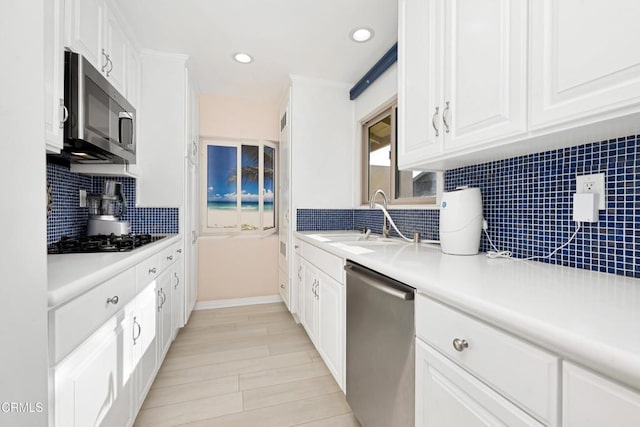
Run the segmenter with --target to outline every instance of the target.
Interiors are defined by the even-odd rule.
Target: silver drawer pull
[[[455,338],[453,341],[453,346],[456,351],[461,352],[465,350],[465,349],[469,347],[469,343],[466,340],[462,339]]]
[[[284,289],[284,284],[280,284],[280,288],[283,289]]]
[[[150,268],[148,271],[148,274],[154,274],[158,271],[157,270],[154,266],[154,268]]]
[[[177,273],[174,273],[174,277],[176,278],[176,284],[174,285],[174,289],[177,289],[178,285],[179,285],[180,281],[179,277]]]
[[[112,296],[114,297],[107,298],[106,303],[109,304],[114,304],[114,305],[118,304],[119,300],[119,298],[116,294],[116,296]]]
[[[141,326],[137,321],[137,319],[134,315],[133,322],[133,330],[134,328],[133,337],[133,345],[136,345],[136,341],[140,338],[141,334]],[[135,329],[136,325],[138,327],[138,331],[136,336]]]
[[[182,249],[177,249],[176,252],[178,253],[182,253]]]
[[[173,260],[173,256],[171,255],[170,255],[165,258],[169,261],[172,261]]]

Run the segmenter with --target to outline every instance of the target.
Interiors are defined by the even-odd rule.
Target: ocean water
[[[207,204],[208,209],[213,210],[236,210],[237,206],[236,202],[215,202],[209,201]],[[258,211],[259,207],[258,202],[252,202],[243,201],[241,205],[241,209],[249,211],[252,210]],[[264,212],[273,211],[274,207],[273,202],[264,202]]]

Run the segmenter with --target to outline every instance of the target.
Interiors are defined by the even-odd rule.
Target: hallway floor
[[[263,426],[359,426],[348,405],[344,396],[300,324],[296,324],[283,303],[268,304],[197,311],[192,313],[189,323],[180,332],[170,349],[136,420],[135,427],[152,426],[236,426],[240,427]]]

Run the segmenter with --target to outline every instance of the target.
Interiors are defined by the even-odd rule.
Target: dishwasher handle
[[[347,264],[344,268],[347,274],[348,275],[352,275],[365,284],[391,296],[407,301],[414,299],[415,293],[415,289],[394,280],[381,275],[373,271],[351,264]],[[400,289],[400,287],[404,288],[406,289]]]

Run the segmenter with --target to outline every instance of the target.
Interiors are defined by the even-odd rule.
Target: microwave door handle
[[[124,124],[128,122],[127,121],[131,123],[133,119],[131,114],[127,112],[120,112],[119,115],[119,124],[118,128],[119,134],[118,139],[120,143],[124,145],[123,142],[123,130]],[[126,143],[126,145],[130,147],[133,146],[133,133],[131,133],[131,141]]]

